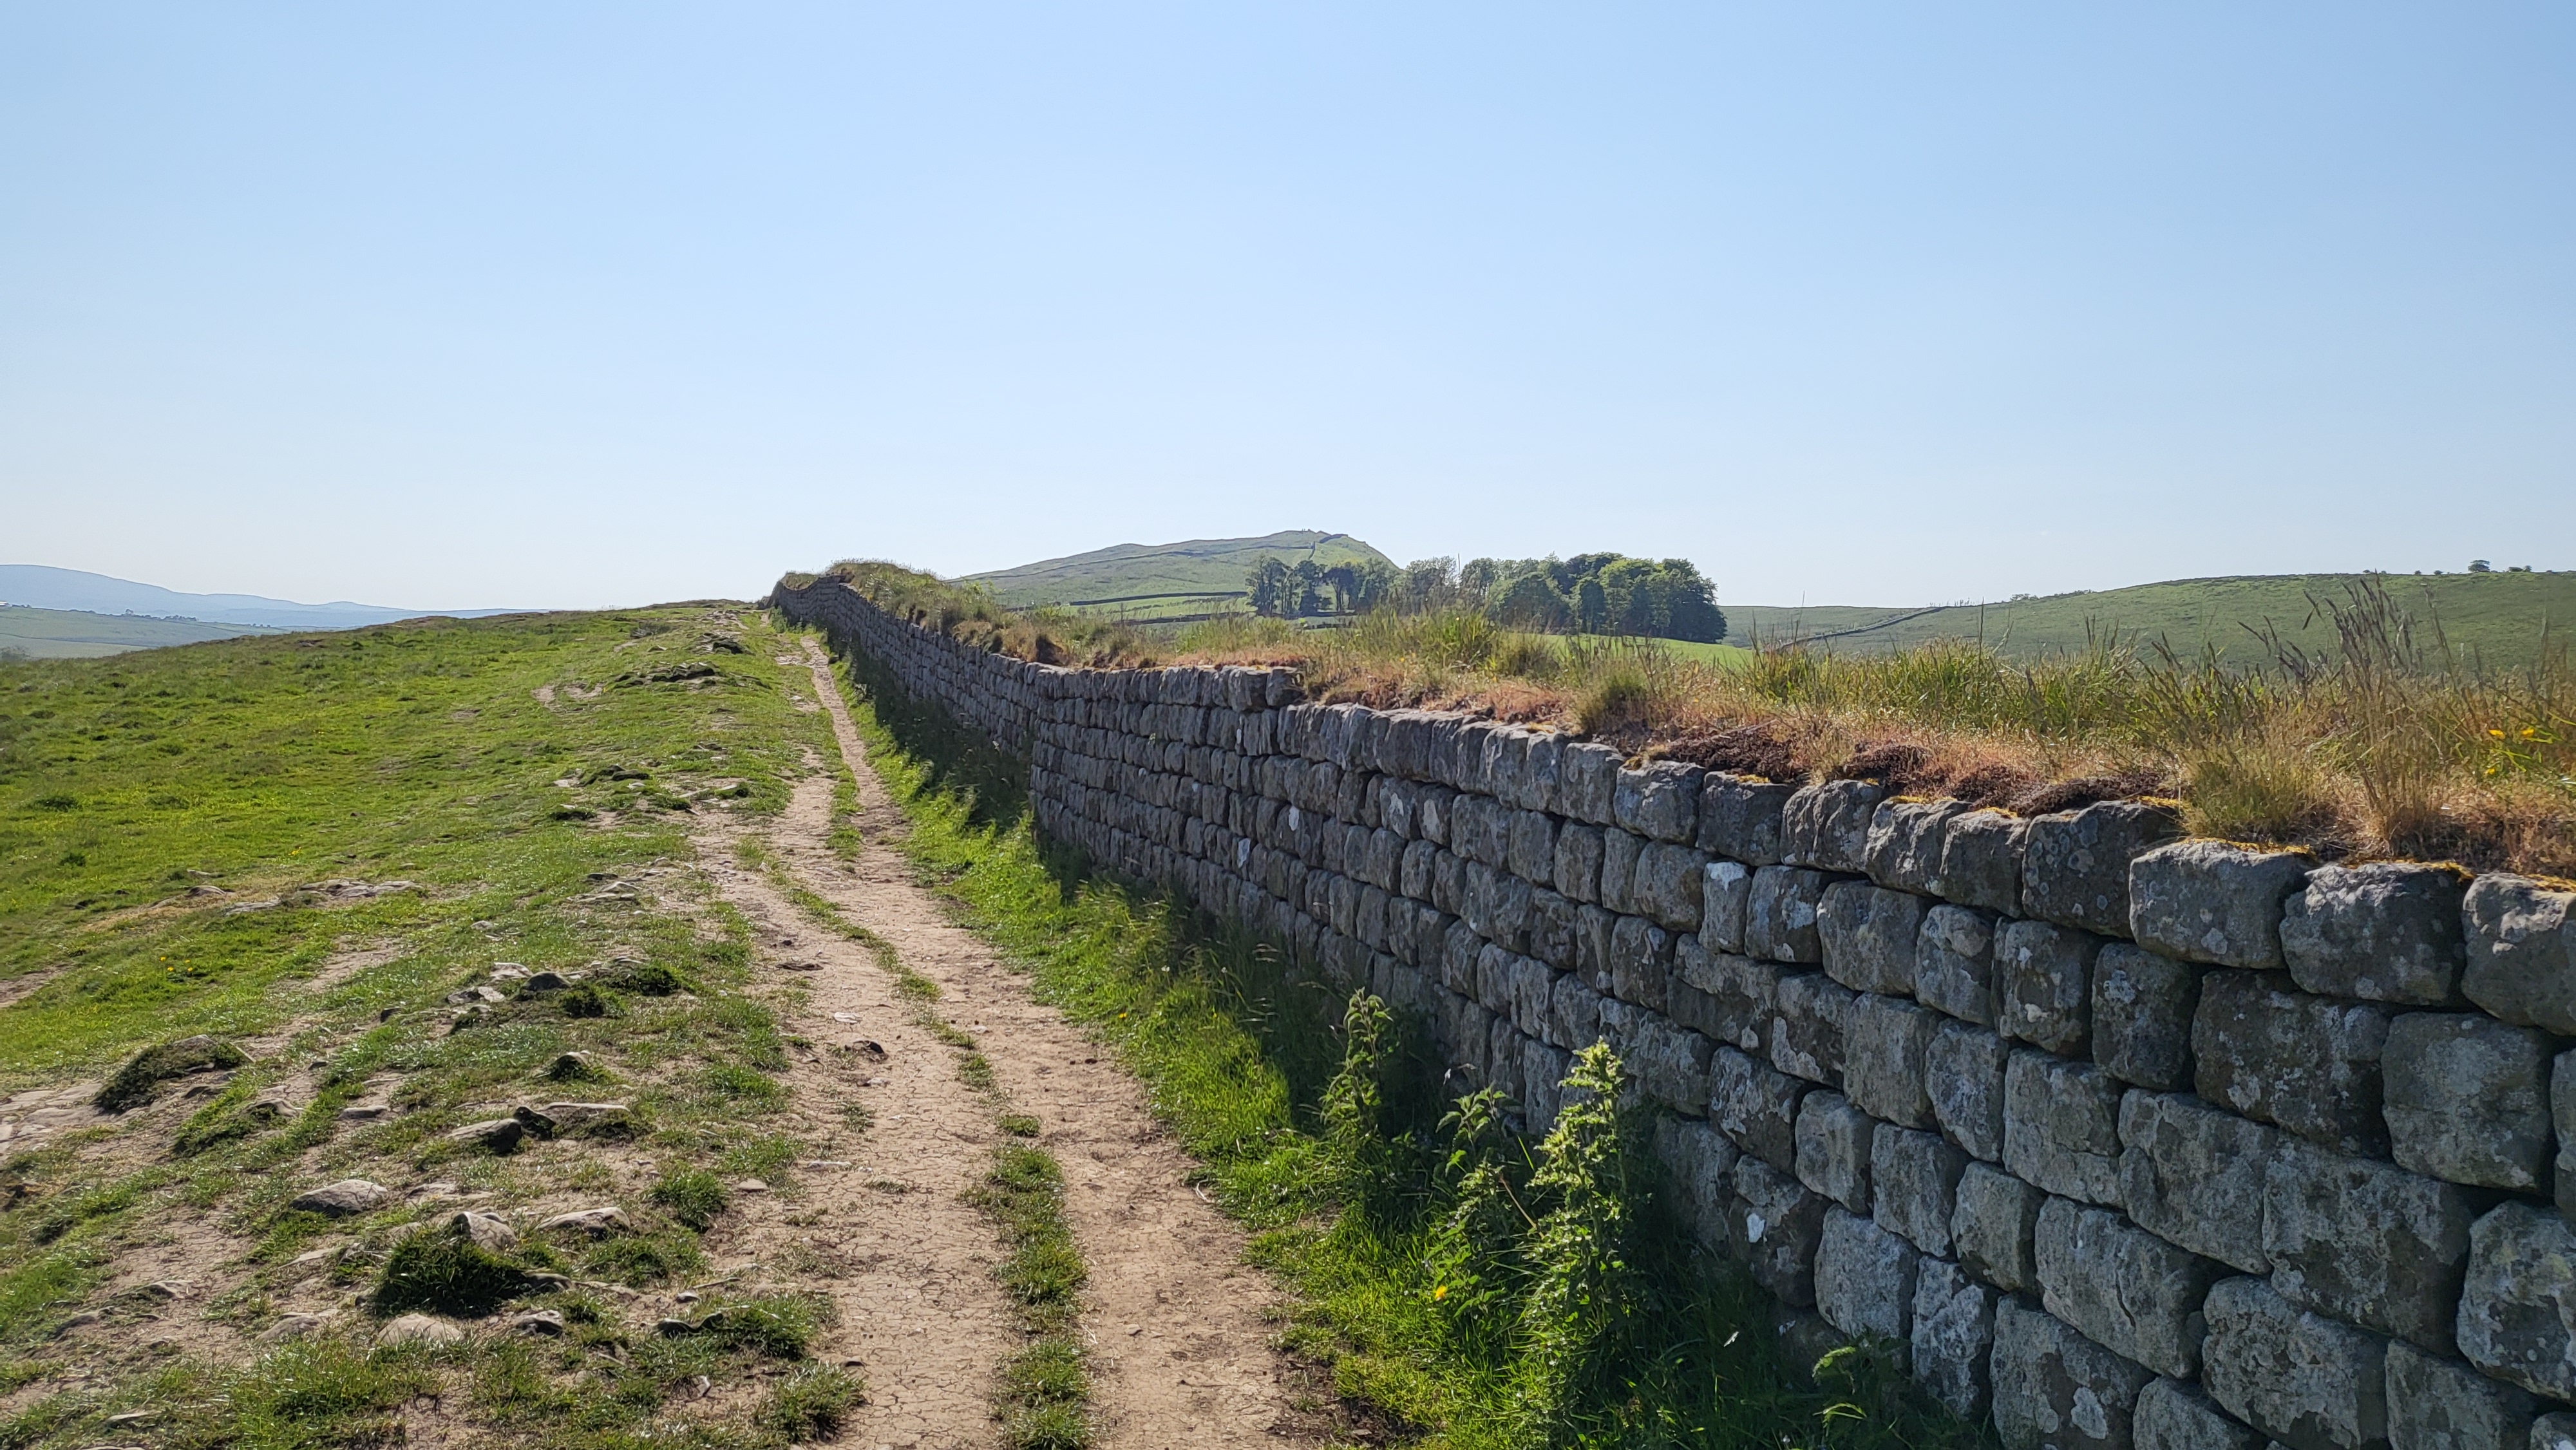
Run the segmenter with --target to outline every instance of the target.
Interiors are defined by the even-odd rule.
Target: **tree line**
[[[1725,636],[1728,621],[1714,602],[1712,585],[1688,559],[1647,560],[1614,553],[1591,553],[1571,557],[1518,560],[1433,558],[1398,567],[1376,559],[1327,566],[1264,555],[1248,572],[1247,589],[1254,612],[1265,617],[1303,618],[1358,614],[1385,606],[1413,614],[1441,609],[1474,610],[1510,627],[1545,632],[1648,636],[1714,643]]]

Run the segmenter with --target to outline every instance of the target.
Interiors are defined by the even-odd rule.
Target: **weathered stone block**
[[[1598,1040],[1601,997],[1577,975],[1569,973],[1556,977],[1552,985],[1547,1030],[1543,1035],[1550,1044],[1568,1050],[1578,1050]]]
[[[2458,1349],[2471,1364],[2488,1374],[2560,1401],[2576,1400],[2576,1232],[2561,1215],[2517,1202],[2504,1203],[2477,1220],[2471,1231],[2470,1254],[2456,1322]]]
[[[1769,1023],[1776,1009],[1777,984],[1782,974],[1778,967],[1742,956],[1708,952],[1705,940],[1683,937],[1675,943],[1675,972],[1678,982],[1704,998],[1705,1022],[1691,1024],[1714,1039],[1753,1052],[1763,1051]]]
[[[1990,1162],[2001,1160],[2006,1066],[2012,1049],[1997,1033],[1962,1023],[1939,1023],[1926,1052],[1926,1090],[1936,1120],[1946,1136],[1972,1156]]]
[[[1508,869],[1525,880],[1540,886],[1552,885],[1554,879],[1557,829],[1553,818],[1537,810],[1519,810],[1510,815],[1507,854]]]
[[[2402,1342],[2391,1343],[2385,1364],[2387,1409],[2391,1450],[2525,1450],[2539,1405],[2529,1394],[2481,1374],[2456,1361],[2430,1355]]]
[[[1551,883],[1558,893],[1571,900],[1588,903],[1598,902],[1604,849],[1602,832],[1597,827],[1569,824],[1558,831]]]
[[[1508,961],[1511,1001],[1511,1016],[1515,1026],[1523,1035],[1535,1039],[1545,1037],[1552,1013],[1552,998],[1556,975],[1546,964],[1534,958],[1514,954]]]
[[[1563,814],[1597,827],[1612,824],[1617,780],[1624,758],[1612,747],[1590,743],[1564,745],[1559,766],[1556,809]]]
[[[2187,1090],[2193,1082],[2190,1042],[2201,974],[2197,968],[2126,943],[2104,945],[2093,965],[2091,1021],[2094,1059],[2114,1076],[2134,1085],[2162,1090]]]
[[[2051,1315],[2007,1299],[1997,1304],[1992,1371],[1995,1428],[2007,1450],[2132,1450],[2133,1418],[2139,1395],[2154,1376],[2148,1370],[2105,1349]]]
[[[2040,1211],[2033,1250],[2045,1309],[2099,1343],[2162,1374],[2188,1378],[2198,1373],[2205,1324],[2200,1311],[2205,1294],[2224,1272],[2220,1265],[2171,1245],[2133,1225],[2117,1213],[2051,1197]]]
[[[2478,877],[2466,893],[2463,910],[2468,956],[2460,984],[2465,995],[2484,1010],[2513,1025],[2541,1027],[2561,1036],[2576,1036],[2576,920],[2571,920],[2571,908],[2576,908],[2576,890],[2553,888],[2523,877],[2498,872]]]
[[[1579,905],[1551,890],[1539,889],[1531,891],[1526,919],[1526,937],[1529,954],[1559,971],[1573,971],[1580,965],[1578,926]]]
[[[2511,1027],[2479,1014],[2411,1013],[2394,1018],[2383,1050],[2384,1110],[2395,1161],[2417,1172],[2459,1183],[2512,1190],[2539,1190],[2550,1182],[2552,1131],[2548,1097],[2551,1057],[2549,1037],[2536,1029]]]
[[[1952,1237],[1959,1261],[1976,1277],[2009,1292],[2036,1292],[2039,1288],[2035,1257],[2036,1220],[2047,1197],[2039,1189],[1991,1165],[1972,1162],[1964,1170],[1957,1188]]]
[[[2051,1193],[2113,1207],[2120,1206],[2118,1114],[2121,1087],[2091,1063],[2072,1062],[2025,1049],[2015,1051],[2007,1065],[2003,1163],[2013,1174]]]
[[[1705,771],[1701,767],[1678,761],[1655,761],[1637,769],[1619,771],[1614,788],[1613,821],[1622,829],[1654,841],[1688,843],[1696,836],[1698,800]]]
[[[2201,1097],[2347,1153],[2384,1153],[2388,1135],[2382,1115],[2382,1056],[2390,1018],[2383,1008],[2312,997],[2291,991],[2284,975],[2214,970],[2203,975],[2192,1040],[2196,1087]]]
[[[1819,1091],[1806,1094],[1799,1107],[1795,1130],[1797,1176],[1805,1186],[1858,1213],[1870,1211],[1870,1170],[1875,1122],[1837,1092]]]
[[[1703,868],[1701,890],[1702,914],[1698,935],[1711,950],[1733,953],[1743,952],[1745,922],[1752,886],[1752,868],[1733,861],[1711,861]]]
[[[1701,1244],[1714,1248],[1726,1248],[1731,1230],[1730,1202],[1734,1199],[1733,1169],[1741,1154],[1734,1144],[1705,1122],[1684,1118],[1657,1117],[1651,1143],[1658,1160],[1664,1165],[1684,1218]]]
[[[1830,976],[1858,991],[1912,995],[1916,948],[1926,904],[1923,898],[1857,881],[1844,881],[1828,887],[1819,901],[1816,925],[1825,969]]]
[[[1968,811],[1943,823],[1939,873],[1929,888],[1934,894],[1958,904],[2007,915],[2020,912],[2020,861],[2025,822],[1997,809]]]
[[[2300,888],[2316,859],[2305,851],[2267,851],[2220,841],[2192,840],[2162,846],[2138,857],[2130,864],[2131,934],[2141,945],[2181,960],[2255,969],[2274,968],[2282,964],[2279,928],[2286,899]]]
[[[1687,932],[1699,929],[1703,914],[1702,875],[1709,858],[1688,846],[1651,841],[1639,851],[1631,897],[1638,912],[1672,931]]]
[[[1721,1046],[1712,1053],[1711,1070],[1710,1121],[1745,1151],[1787,1174],[1795,1171],[1796,1153],[1795,1125],[1799,1104],[1813,1087],[1808,1081],[1785,1074],[1735,1048]]]
[[[1544,1137],[1552,1128],[1566,1096],[1563,1084],[1571,1068],[1571,1055],[1564,1050],[1536,1039],[1523,1039],[1521,1064],[1523,1116],[1527,1131],[1533,1137]]]
[[[1844,1092],[1864,1111],[1881,1120],[1919,1128],[1933,1126],[1931,1103],[1926,1090],[1926,1062],[1932,1035],[1941,1019],[1908,1000],[1864,992],[1855,998],[1846,1015],[1844,1027]]]
[[[1782,819],[1783,858],[1794,864],[1856,875],[1864,870],[1868,832],[1876,808],[1888,793],[1883,785],[1871,781],[1847,780],[1816,783],[1794,793],[1785,804]]]
[[[1508,1103],[1518,1104],[1524,1096],[1525,1084],[1523,1073],[1526,1040],[1515,1030],[1508,1017],[1497,1014],[1491,1024],[1483,1060],[1487,1083],[1498,1091]]]
[[[2576,1411],[2562,1411],[2541,1416],[2532,1426],[2529,1442],[2530,1450],[2576,1450]]]
[[[1798,867],[1768,866],[1754,872],[1746,909],[1744,945],[1746,954],[1770,960],[1812,964],[1822,960],[1821,940],[1816,926],[1819,903],[1833,878],[1822,872]]]
[[[2188,1094],[2159,1094],[2131,1089],[2121,1100],[2119,1131],[2123,1147],[2120,1164],[2123,1206],[2134,1222],[2167,1241],[2249,1273],[2270,1273],[2272,1266],[2263,1246],[2266,1174],[2281,1140],[2278,1131],[2223,1112]]]
[[[1599,993],[1607,994],[1611,987],[1611,941],[1618,917],[1598,905],[1586,904],[1577,908],[1575,932],[1577,963],[1575,970]]]
[[[1828,1086],[1841,1086],[1844,1067],[1844,1026],[1854,994],[1817,972],[1782,976],[1777,986],[1775,1011],[1766,1035],[1774,1067]]]
[[[1730,1242],[1732,1251],[1743,1260],[1756,1283],[1788,1305],[1814,1305],[1813,1265],[1828,1200],[1756,1157],[1748,1155],[1737,1161],[1733,1176],[1736,1197],[1730,1210],[1734,1219]]]
[[[1966,1153],[1932,1133],[1881,1124],[1873,1135],[1870,1172],[1873,1219],[1930,1254],[1947,1256],[1952,1250],[1958,1185],[1970,1161]]]
[[[1636,860],[1644,843],[1641,838],[1615,828],[1603,830],[1602,858],[1598,878],[1598,900],[1604,908],[1616,914],[1633,914],[1635,910],[1633,894]]]
[[[2473,1205],[2462,1189],[2376,1160],[2343,1156],[2294,1139],[2283,1139],[2266,1174],[2264,1249],[2273,1266],[2272,1287],[2295,1304],[2448,1354],[2453,1344],[2453,1321],[2469,1252]]]
[[[2280,930],[2284,958],[2299,987],[2318,994],[2424,1005],[2454,1002],[2467,951],[2461,922],[2466,875],[2454,867],[2390,862],[2353,867],[2323,866],[2310,873],[2303,889],[2288,898]]]
[[[1878,1336],[1910,1343],[1912,1311],[1921,1254],[1912,1245],[1865,1218],[1838,1207],[1827,1209],[1816,1258],[1815,1279],[1818,1312],[1830,1323],[1855,1339]]]
[[[2211,1290],[2204,1306],[2209,1332],[2204,1351],[2204,1387],[2222,1409],[2297,1450],[2380,1450],[2388,1444],[2385,1381],[2386,1340],[2295,1308],[2259,1279],[2240,1278],[2223,1281]]]
[[[2576,1049],[2560,1054],[2553,1060],[2551,1086],[2552,1115],[2558,1147],[2554,1159],[2553,1183],[2555,1199],[2562,1214],[2576,1220]]]
[[[1658,1014],[1646,1013],[1630,1036],[1625,1062],[1647,1097],[1689,1117],[1706,1113],[1710,1090],[1708,1069],[1713,1045],[1700,1034],[1681,1028]]]
[[[2126,936],[2129,931],[2130,903],[2128,870],[2131,860],[2179,835],[2178,819],[2171,807],[2140,801],[2120,801],[2039,817],[2025,824],[2021,864],[2021,908],[2024,915],[2109,936]]]
[[[1973,1423],[1984,1419],[1989,1409],[1991,1384],[1989,1373],[1997,1292],[1971,1279],[1959,1265],[1927,1256],[1918,1266],[1911,1336],[1911,1370],[1917,1383],[1954,1414]]]
[[[1925,911],[1916,944],[1913,991],[1918,1000],[1957,1019],[1985,1026],[1993,1026],[1997,1019],[1993,987],[1993,966],[1996,929],[1994,919],[1984,912],[1944,903]]]
[[[1881,801],[1874,812],[1863,850],[1864,868],[1872,880],[1885,887],[1914,893],[1937,894],[1935,885],[1940,875],[1941,855],[1947,821],[1970,808],[1956,799],[1924,800],[1899,797]]]
[[[2005,1035],[2063,1055],[2082,1053],[2089,1043],[2091,974],[2103,939],[2043,921],[2017,920],[2005,923],[1997,936],[1995,970],[1999,1007],[1997,1024]]]
[[[1671,934],[1641,917],[1620,917],[1612,928],[1609,952],[1611,994],[1636,1005],[1659,1011],[1665,1006],[1674,950]]]
[[[2146,1387],[2139,1396],[2134,1423],[2136,1450],[2261,1450],[2266,1438],[2223,1414],[2194,1383],[2162,1377]]]
[[[1781,859],[1782,809],[1797,787],[1713,771],[1703,779],[1696,844],[1703,849],[1755,868],[1779,863]]]

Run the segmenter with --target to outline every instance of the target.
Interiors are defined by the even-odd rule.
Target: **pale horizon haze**
[[[1893,604],[1980,599],[2218,574],[2576,564],[2576,8],[2551,4],[2178,6],[877,5],[199,6],[0,4],[0,557],[197,590],[433,608],[613,605],[761,593],[779,572],[855,554],[964,574],[1115,544],[1317,528],[1354,533],[1397,558],[1614,551],[1695,559],[1730,604]]]

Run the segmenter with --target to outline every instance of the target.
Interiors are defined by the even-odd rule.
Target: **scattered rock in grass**
[[[582,1051],[568,1051],[557,1056],[545,1070],[544,1077],[556,1081],[593,1080],[608,1077],[607,1073],[598,1063],[593,1054]]]
[[[771,1188],[765,1181],[755,1178],[745,1178],[729,1185],[729,1191],[740,1194],[767,1194]]]
[[[436,1346],[459,1343],[466,1337],[461,1327],[447,1321],[420,1313],[409,1313],[397,1317],[385,1324],[377,1336],[377,1342],[386,1345],[417,1344]]]
[[[231,1070],[246,1065],[250,1059],[242,1049],[216,1036],[200,1034],[144,1049],[111,1076],[92,1099],[96,1107],[109,1112],[122,1112],[150,1101],[165,1082],[203,1072]]]
[[[541,1139],[549,1139],[555,1136],[559,1125],[556,1120],[547,1112],[523,1104],[512,1107],[511,1116],[525,1128],[528,1133]]]
[[[508,1253],[517,1246],[519,1234],[505,1221],[494,1215],[467,1210],[456,1213],[448,1222],[448,1230],[452,1234],[492,1253]]]
[[[444,1000],[450,1005],[497,1004],[507,1000],[506,995],[499,989],[486,984],[479,984],[449,993]]]
[[[164,1301],[173,1301],[187,1297],[193,1292],[193,1285],[185,1281],[163,1280],[144,1285],[139,1292],[147,1297]]]
[[[471,1006],[453,1009],[449,1029],[450,1033],[461,1032],[477,1025],[487,1017],[490,1010],[487,1005],[478,1003]]]
[[[257,1336],[260,1342],[273,1344],[310,1336],[327,1328],[332,1316],[325,1314],[299,1314],[287,1314]]]
[[[342,1106],[337,1115],[342,1121],[370,1121],[387,1116],[392,1112],[391,1105],[383,1100],[363,1100]]]
[[[59,1327],[56,1333],[56,1338],[67,1336],[78,1330],[98,1324],[103,1316],[95,1311],[83,1311],[69,1316]]]
[[[540,1235],[561,1231],[577,1232],[595,1238],[628,1231],[630,1222],[620,1209],[613,1206],[605,1206],[557,1214],[536,1226],[535,1232]]]
[[[314,1212],[332,1218],[347,1217],[374,1211],[390,1200],[392,1195],[388,1189],[370,1180],[351,1178],[308,1190],[291,1200],[288,1205],[290,1209]]]
[[[791,960],[778,963],[779,970],[794,972],[818,972],[824,969],[821,963]]]
[[[469,1147],[479,1147],[495,1153],[508,1153],[515,1150],[527,1131],[524,1125],[514,1116],[470,1123],[444,1134],[446,1141]]]
[[[506,962],[495,963],[489,974],[496,981],[525,981],[531,976],[530,970],[521,964]],[[478,929],[489,929],[490,923],[478,923]]]
[[[521,988],[522,994],[542,994],[565,990],[573,984],[563,973],[550,970],[536,972],[526,978]]]
[[[565,1322],[561,1312],[553,1310],[539,1310],[513,1316],[505,1322],[505,1328],[512,1332],[557,1338],[565,1333]]]

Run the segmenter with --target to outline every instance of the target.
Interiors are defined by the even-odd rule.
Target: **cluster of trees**
[[[1308,561],[1292,566],[1267,556],[1251,571],[1248,587],[1256,614],[1285,618],[1358,613],[1386,605],[1411,613],[1446,608],[1476,609],[1504,625],[1533,631],[1649,636],[1715,643],[1726,635],[1728,621],[1714,603],[1713,587],[1687,559],[1652,560],[1595,552],[1564,559],[1507,560],[1434,558],[1409,564],[1399,571],[1377,560],[1322,568]]]

